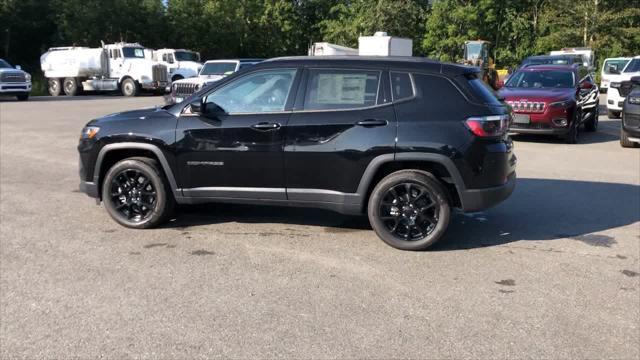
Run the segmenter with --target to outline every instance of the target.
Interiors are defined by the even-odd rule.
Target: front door
[[[289,200],[339,202],[346,196],[353,195],[356,191],[365,169],[372,159],[379,155],[393,153],[395,147],[396,127],[395,113],[388,93],[385,89],[388,85],[387,72],[377,69],[320,69],[307,69],[305,85],[298,93],[304,93],[304,98],[300,103],[296,99],[296,107],[287,126],[285,153],[286,180]]]
[[[283,163],[283,130],[289,120],[293,94],[292,88],[296,79],[297,69],[268,69],[253,72],[234,80],[204,96],[204,102],[207,109],[216,106],[221,110],[215,117],[189,114],[188,106],[179,120],[177,132],[177,162],[181,170],[179,174],[185,196],[229,198],[252,198],[286,200]]]

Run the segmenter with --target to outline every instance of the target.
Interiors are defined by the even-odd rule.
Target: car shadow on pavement
[[[496,207],[483,212],[467,214],[458,213],[453,216],[448,230],[444,237],[430,249],[435,251],[469,249],[500,245],[516,241],[529,240],[539,241],[568,238],[596,246],[610,246],[617,241],[606,235],[593,234],[640,221],[640,185],[564,180],[520,178],[517,182],[516,190],[509,199]],[[163,226],[170,228],[184,228],[214,224],[235,222],[241,224],[270,223],[317,226],[324,227],[325,232],[341,233],[354,231],[371,230],[366,217],[346,216],[323,210],[315,209],[223,204],[181,206],[177,218]]]
[[[640,221],[640,186],[627,184],[565,180],[520,178],[517,182],[516,189],[510,198],[496,207],[480,213],[463,214],[453,217],[448,231],[444,238],[435,245],[431,250],[457,250],[500,245],[516,241],[542,241],[568,238],[591,245],[608,247],[616,243],[616,239],[604,234],[594,234]]]

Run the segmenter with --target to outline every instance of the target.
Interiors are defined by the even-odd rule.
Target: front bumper
[[[624,102],[625,98],[621,96],[620,95],[618,89],[614,88],[609,88],[607,91],[607,109],[610,111],[622,111],[622,109]]]
[[[462,208],[463,211],[468,212],[480,211],[494,206],[500,203],[509,197],[515,189],[516,181],[516,173],[512,172],[508,177],[507,181],[505,184],[495,187],[480,189],[468,189],[461,192],[460,197]]]
[[[569,127],[559,128],[518,128],[512,127],[508,130],[510,134],[528,134],[551,135],[557,135],[559,136],[567,134],[570,130]]]
[[[0,95],[21,95],[26,93],[30,93],[32,89],[32,85],[31,82],[11,83],[0,83]]]
[[[141,83],[141,87],[146,90],[161,90],[166,91],[167,86],[169,86],[169,82],[165,81],[155,81],[153,82]]]

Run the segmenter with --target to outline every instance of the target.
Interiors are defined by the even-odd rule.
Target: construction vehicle
[[[471,41],[465,41],[464,48],[464,54],[462,62],[467,65],[476,66],[482,70],[482,80],[495,90],[499,88],[500,78],[496,70],[494,60],[490,55],[490,49],[491,43],[483,40],[475,40]]]

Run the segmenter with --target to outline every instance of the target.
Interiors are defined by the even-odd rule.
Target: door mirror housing
[[[632,76],[630,80],[633,85],[636,86],[640,86],[640,76]]]
[[[613,66],[609,66],[608,69],[607,69],[610,74],[620,74],[620,71],[616,68],[618,67]]]
[[[22,69],[20,65],[16,65],[15,68],[15,69],[19,70],[23,70]]]
[[[190,103],[190,109],[191,113],[195,114],[202,115],[203,107],[204,109],[204,104],[203,99],[196,99]]]
[[[190,103],[190,110],[192,114],[196,114],[205,117],[213,119],[217,119],[221,116],[225,115],[226,111],[218,105],[212,102],[205,102],[205,99],[196,99]]]

